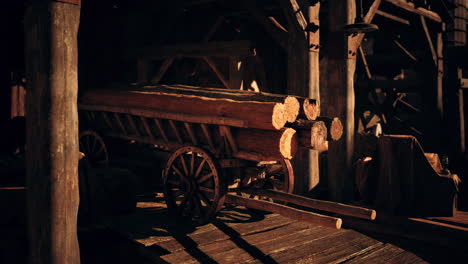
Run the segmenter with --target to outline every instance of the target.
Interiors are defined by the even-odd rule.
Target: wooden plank
[[[78,46],[77,39],[80,16],[80,5],[47,1],[26,1],[24,26],[25,38],[25,60],[27,83],[27,95],[26,143],[28,147],[26,149],[27,203],[28,218],[27,227],[29,245],[28,255],[30,263],[47,263],[54,264],[65,263],[76,264],[80,263],[80,253],[77,236],[77,220],[79,200],[78,167],[79,156],[77,99],[78,93]]]
[[[211,124],[232,126],[239,127],[248,127],[247,122],[239,119],[229,118],[214,116],[195,115],[167,112],[144,108],[139,108],[123,107],[100,105],[95,105],[79,104],[79,108],[83,110],[96,111],[106,111],[116,113],[120,113],[129,114],[137,116],[141,116],[149,118],[160,119],[167,119],[184,122],[197,123]]]
[[[280,204],[276,204],[268,201],[257,200],[227,194],[225,202],[243,206],[259,210],[263,210],[269,212],[277,213],[287,217],[306,222],[317,224],[326,227],[340,229],[342,222],[340,218],[331,217],[318,214],[285,206]]]
[[[104,111],[100,111],[102,117],[104,121],[111,130],[114,127],[107,114],[108,113]],[[86,111],[85,111],[86,113],[88,112]]]
[[[410,24],[409,20],[401,18],[392,14],[385,12],[381,10],[376,10],[376,14],[389,19],[403,24],[410,25]]]
[[[250,193],[269,198],[302,206],[324,211],[333,212],[339,214],[351,216],[371,220],[375,220],[376,216],[376,211],[371,209],[343,204],[334,202],[313,199],[293,194],[284,193],[279,191],[258,189],[245,189],[244,192]]]
[[[159,83],[169,68],[173,63],[175,58],[174,57],[170,57],[170,58],[165,59],[159,69],[157,75],[153,78],[152,78],[151,82],[155,84]]]
[[[235,153],[239,151],[238,148],[236,141],[233,136],[231,132],[231,129],[227,126],[220,126],[221,135],[225,137],[229,143],[230,149]]]
[[[403,252],[404,252],[404,250],[395,246],[391,244],[385,244],[384,246],[378,249],[359,256],[352,259],[348,262],[346,262],[350,264],[357,263],[384,263],[389,260],[397,256]]]
[[[408,2],[404,0],[384,0],[398,7],[413,13],[421,15],[434,21],[439,22],[441,23],[442,21],[441,17],[436,13],[432,11],[420,7],[416,7],[414,3],[412,2]]]
[[[437,109],[439,113],[440,117],[443,117],[443,95],[444,73],[444,68],[443,47],[443,32],[437,32],[437,40],[436,44],[437,52],[436,57],[437,55]],[[442,31],[443,31],[443,27],[442,26]]]
[[[438,56],[434,47],[434,45],[428,28],[424,16],[420,16],[420,18],[421,24],[427,40],[431,53],[434,63],[437,67],[438,63]]]
[[[225,77],[218,69],[216,65],[213,60],[212,60],[208,57],[204,56],[203,59],[209,66],[226,88],[229,89],[231,88],[228,81]]]
[[[193,57],[197,58],[208,57],[218,57],[241,56],[241,57],[252,56],[255,54],[250,42],[245,40],[240,40],[238,41],[212,42],[173,45],[167,46],[160,46],[143,48],[137,51],[138,54],[148,59],[162,59],[170,57]]]

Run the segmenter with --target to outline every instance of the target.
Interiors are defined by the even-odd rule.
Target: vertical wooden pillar
[[[328,161],[328,183],[330,199],[338,201],[351,198],[353,187],[353,183],[350,176],[351,162],[354,146],[354,107],[355,101],[354,86],[353,82],[356,63],[356,56],[352,57],[348,56],[348,43],[347,36],[343,30],[343,26],[354,22],[355,12],[355,0],[329,0],[329,13],[328,17],[329,21],[328,53],[327,90],[327,105],[322,105],[321,110],[324,116],[329,116],[338,117],[342,120],[344,127],[342,140],[329,142]]]
[[[320,100],[320,79],[319,62],[320,40],[320,22],[319,18],[320,2],[318,2],[308,7],[308,22],[309,26],[308,41],[308,64],[309,69],[308,73],[309,77],[309,88],[308,97],[315,99]],[[320,181],[319,158],[319,154],[318,150],[309,150],[308,157],[309,158],[308,187],[309,191],[313,189],[318,185]]]
[[[53,1],[49,0],[31,0],[27,3],[25,23],[25,43],[27,86],[27,145],[26,149],[27,169],[27,184],[28,232],[30,244],[30,263],[59,264],[73,264],[81,262],[77,237],[77,216],[79,200],[78,179],[78,132],[77,93],[78,89],[77,72],[78,55],[77,50],[77,37],[80,15],[80,0]]]

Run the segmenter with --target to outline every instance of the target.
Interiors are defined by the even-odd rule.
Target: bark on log
[[[298,147],[298,138],[295,130],[291,128],[286,128],[279,131],[251,129],[238,129],[233,132],[233,136],[237,145],[239,152],[243,153],[247,152],[252,153],[257,153],[258,155],[257,161],[275,161],[285,159],[292,159]],[[243,158],[251,159],[246,156]]]
[[[327,139],[325,140],[331,140],[335,141],[339,140],[342,136],[343,132],[343,126],[339,118],[318,117],[316,120],[309,120],[299,119],[297,120],[293,123],[287,125],[287,127],[291,127],[295,129],[300,130],[308,129],[312,127],[318,122],[323,122],[327,129]]]
[[[285,104],[273,102],[245,101],[236,101],[231,99],[219,98],[213,98],[201,96],[174,94],[164,94],[148,91],[126,91],[99,90],[95,91],[87,91],[80,99],[81,103],[92,105],[103,105],[125,107],[132,107],[145,108],[176,113],[197,115],[214,116],[219,116],[244,120],[248,122],[248,127],[252,128],[272,130],[278,130],[284,127],[286,123],[285,112]]]
[[[287,122],[293,122],[296,120],[300,110],[299,98],[293,96],[277,94],[259,92],[243,90],[199,87],[195,86],[179,85],[149,85],[141,87],[135,87],[131,90],[148,91],[164,94],[169,94],[192,95],[211,98],[226,99],[237,101],[247,101],[284,103],[284,115]],[[300,98],[303,100],[306,98]]]

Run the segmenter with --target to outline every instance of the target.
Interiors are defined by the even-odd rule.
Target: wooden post
[[[351,160],[354,147],[354,108],[355,98],[353,80],[356,62],[355,57],[348,56],[348,40],[347,36],[343,30],[343,26],[354,22],[355,10],[355,5],[354,0],[329,0],[329,16],[328,63],[327,94],[329,95],[326,100],[328,105],[322,105],[322,114],[326,116],[336,116],[342,120],[344,126],[342,139],[338,141],[330,141],[328,155],[328,183],[330,199],[338,201],[348,198],[352,192],[352,181],[345,183],[350,177]],[[349,192],[345,195],[345,189]]]
[[[27,149],[26,153],[27,167],[27,188],[28,228],[30,256],[30,263],[50,263],[54,264],[69,263],[73,264],[80,263],[80,255],[77,237],[77,216],[79,200],[78,179],[78,130],[77,97],[78,86],[77,75],[77,35],[80,18],[80,0],[53,1],[49,0],[30,0],[27,4],[25,22],[25,44],[27,83]]]
[[[288,57],[288,75],[288,94],[314,98],[318,100],[319,92],[319,88],[318,84],[319,76],[318,64],[319,54],[319,45],[318,30],[313,37],[306,34],[306,29],[309,22],[300,9],[298,2],[296,0],[282,1],[284,11],[288,20],[288,45],[287,49]],[[295,188],[294,192],[300,194],[310,190],[318,184],[319,171],[318,170],[318,152],[314,151],[301,149],[297,153],[293,160],[293,166],[296,176]],[[318,25],[318,16],[320,5],[317,3],[308,10],[311,14],[309,19]],[[308,39],[318,45],[309,50],[309,43]]]

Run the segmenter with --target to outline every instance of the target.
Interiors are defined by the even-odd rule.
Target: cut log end
[[[316,120],[320,113],[320,105],[319,101],[304,100],[303,105],[303,109],[306,116],[308,120]]]
[[[342,137],[343,133],[343,127],[342,123],[339,118],[335,117],[332,122],[331,125],[330,129],[330,133],[332,140],[336,141],[340,139]]]
[[[375,220],[376,218],[376,211],[375,210],[371,210],[370,219],[371,220]]]
[[[291,123],[295,121],[296,121],[297,118],[299,114],[300,106],[299,100],[295,97],[289,96],[287,96],[284,101],[285,109],[284,113],[286,121]]]
[[[322,149],[327,139],[327,128],[324,122],[320,121],[315,123],[314,123],[312,127],[311,128],[311,147],[315,149]]]
[[[283,128],[286,123],[285,114],[285,104],[281,103],[277,103],[274,107],[273,109],[272,120],[272,124],[274,128],[278,130]]]
[[[336,222],[336,229],[341,229],[342,223],[342,219],[340,218],[338,218]]]
[[[297,150],[297,141],[296,130],[295,130],[291,128],[286,128],[281,135],[279,149],[280,147],[280,152],[286,160],[287,159],[292,159],[294,155]]]

